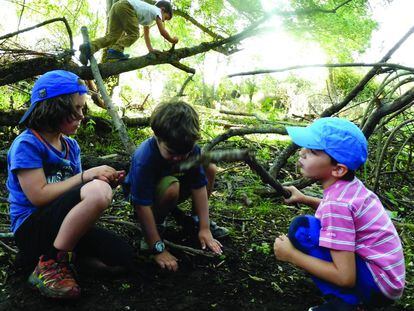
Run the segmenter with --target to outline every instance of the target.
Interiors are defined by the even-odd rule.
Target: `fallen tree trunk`
[[[18,126],[19,121],[25,112],[26,110],[22,109],[17,110],[10,110],[2,111],[0,115],[0,126]],[[95,123],[95,128],[96,132],[102,133],[102,132],[106,133],[112,131],[112,125],[109,119],[101,117],[91,115],[87,115],[83,121],[84,124],[91,120]],[[122,119],[125,124],[130,127],[144,127],[149,126],[150,122],[150,117],[146,117],[134,118],[124,117]]]

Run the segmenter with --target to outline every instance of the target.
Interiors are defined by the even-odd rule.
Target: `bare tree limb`
[[[374,173],[374,179],[373,192],[377,192],[379,184],[379,179],[381,171],[383,161],[388,150],[389,145],[394,138],[395,134],[403,127],[409,124],[414,122],[414,119],[408,119],[401,123],[392,130],[387,139],[383,145],[382,149],[377,162],[376,165]]]
[[[224,133],[218,136],[208,143],[203,147],[203,152],[207,152],[213,149],[217,144],[235,136],[241,136],[253,134],[272,134],[287,135],[286,129],[283,127],[272,127],[270,128],[247,128],[235,129],[231,129]]]
[[[263,74],[284,72],[299,69],[314,68],[318,67],[329,68],[355,67],[380,67],[387,68],[404,70],[414,72],[414,68],[405,66],[399,64],[387,63],[344,63],[342,64],[319,64],[301,65],[293,66],[277,69],[268,69],[249,71],[231,74],[227,76],[230,77],[243,76],[250,75],[254,75]]]
[[[193,75],[189,75],[184,82],[176,96],[179,97],[185,96],[184,95],[184,91],[190,81],[193,79],[194,75],[193,73]]]
[[[195,74],[195,69],[194,69],[179,62],[171,62],[171,65],[181,70],[191,74]]]
[[[21,22],[25,8],[26,0],[23,0],[22,7],[19,17],[18,21],[17,30],[21,29],[20,28]]]
[[[412,88],[409,90],[400,97],[394,101],[390,103],[377,108],[370,116],[362,129],[366,137],[369,137],[373,132],[375,128],[383,117],[400,109],[405,108],[414,104],[414,88]]]
[[[208,257],[214,257],[218,256],[215,253],[197,249],[190,247],[177,244],[172,242],[165,239],[163,239],[165,245],[171,248],[187,253],[191,255],[198,255]],[[102,217],[100,221],[112,224],[115,224],[129,227],[130,228],[137,231],[142,232],[141,226],[133,222]]]
[[[69,37],[70,46],[70,50],[73,50],[73,40],[72,31],[65,17],[60,17],[62,18],[57,18],[51,19],[27,28],[1,36],[0,35],[0,40],[4,40],[8,38],[12,37],[24,32],[30,31],[37,28],[44,26],[48,24],[60,21],[64,23]]]
[[[346,0],[338,5],[332,9],[326,9],[319,7],[315,7],[309,8],[299,9],[289,12],[280,11],[276,9],[270,12],[270,14],[272,14],[282,16],[297,16],[313,14],[318,13],[332,14],[336,14],[337,11],[349,3],[354,0]]]
[[[119,135],[121,141],[129,154],[132,154],[135,150],[135,146],[129,137],[125,126],[122,120],[119,116],[107,92],[95,58],[91,54],[90,60],[91,68],[93,75],[103,99],[108,112],[111,117],[113,121],[114,126]],[[81,29],[84,43],[89,43],[89,37],[87,29],[84,25]]]

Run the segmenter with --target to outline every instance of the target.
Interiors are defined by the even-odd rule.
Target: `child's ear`
[[[346,165],[340,164],[336,164],[332,171],[332,176],[339,179],[346,175],[349,170],[348,169]]]

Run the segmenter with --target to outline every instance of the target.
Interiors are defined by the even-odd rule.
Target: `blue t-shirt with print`
[[[132,158],[129,174],[127,176],[124,185],[124,189],[131,202],[136,205],[148,206],[153,205],[156,187],[161,178],[168,176],[175,176],[179,181],[181,185],[188,185],[193,189],[198,189],[208,184],[203,166],[199,166],[185,172],[177,173],[172,173],[173,164],[162,157],[159,150],[155,137],[151,137],[143,142],[136,150]],[[189,156],[200,155],[200,147],[196,145]]]
[[[24,221],[38,208],[32,204],[24,193],[17,177],[17,171],[20,169],[34,169],[43,168],[47,183],[53,183],[62,181],[81,172],[80,148],[76,140],[62,135],[63,152],[58,150],[48,143],[35,135],[32,130],[26,128],[13,142],[8,152],[7,158],[8,164],[8,173],[7,186],[9,193],[11,229],[14,233]]]

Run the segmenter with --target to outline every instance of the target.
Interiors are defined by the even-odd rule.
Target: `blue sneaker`
[[[310,308],[308,311],[356,311],[358,310],[358,306],[349,304],[342,300],[336,297],[330,297],[324,304]]]
[[[110,60],[127,60],[129,58],[129,54],[125,54],[122,52],[112,49],[108,49],[107,52],[107,59]]]

